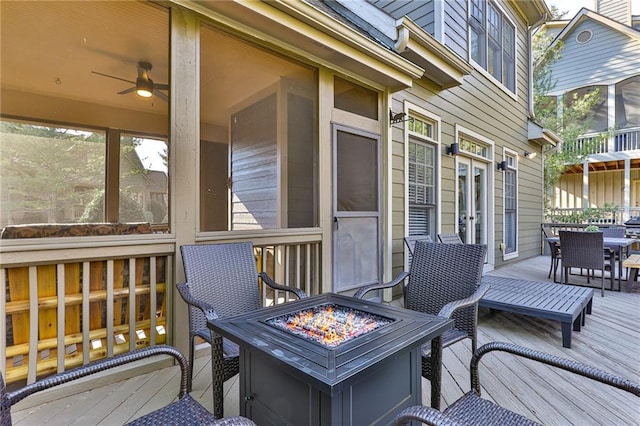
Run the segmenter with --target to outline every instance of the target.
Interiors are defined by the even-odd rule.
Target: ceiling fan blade
[[[129,88],[125,90],[119,92],[116,94],[126,94],[134,92],[136,89],[135,85],[134,87]]]
[[[154,90],[169,90],[169,85],[167,84],[158,84],[154,83]]]
[[[118,80],[126,82],[133,84],[135,84],[135,81],[131,81],[126,79],[110,75],[94,71],[92,71],[90,72],[101,76],[102,76]]]
[[[160,99],[166,102],[168,102],[168,96],[154,88],[154,95],[156,96]]]

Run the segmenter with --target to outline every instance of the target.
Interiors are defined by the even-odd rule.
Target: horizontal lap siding
[[[557,80],[553,93],[559,94],[575,88],[587,85],[608,84],[637,74],[640,67],[640,41],[592,20],[586,20],[575,27],[564,40],[564,46],[562,50],[562,60],[554,63],[551,67],[553,78]],[[576,41],[576,35],[585,30],[592,31],[593,37],[588,43],[580,44]],[[595,69],[591,66],[585,66],[585,64],[602,64]]]
[[[441,162],[441,198],[438,203],[442,213],[442,230],[448,232],[454,228],[455,194],[455,171],[453,158],[446,154],[446,147],[453,143],[456,124],[478,133],[494,141],[495,159],[501,159],[503,147],[508,147],[521,155],[524,151],[538,150],[537,146],[529,144],[527,130],[528,108],[528,47],[526,26],[515,19],[515,15],[504,4],[500,3],[504,10],[517,25],[517,96],[515,100],[503,90],[483,72],[476,70],[464,77],[464,83],[460,86],[443,91],[423,81],[419,81],[410,89],[394,94],[392,105],[394,111],[404,111],[404,101],[410,102],[442,118],[441,147],[437,160]],[[522,258],[539,254],[540,237],[539,228],[542,219],[542,202],[541,198],[542,178],[542,155],[530,160],[521,159],[519,173],[519,254]],[[402,258],[404,230],[404,158],[396,158],[404,155],[403,133],[399,129],[402,125],[394,125],[392,133],[393,147],[393,232],[394,272],[402,268]],[[490,171],[489,185],[495,184],[493,201],[495,218],[495,233],[489,237],[496,241],[496,265],[502,264],[502,254],[499,250],[499,243],[502,239],[502,197],[503,179],[502,174],[493,172],[493,182]],[[445,32],[450,30],[449,23],[445,22]],[[494,170],[494,164],[490,161],[489,170]],[[447,10],[453,10],[453,4]]]

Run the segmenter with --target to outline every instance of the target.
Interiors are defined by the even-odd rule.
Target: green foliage
[[[544,127],[551,130],[562,139],[562,147],[546,146],[543,151],[544,155],[544,184],[545,206],[549,205],[550,197],[561,176],[570,165],[581,163],[593,151],[594,145],[597,141],[586,143],[579,142],[578,136],[587,132],[593,119],[592,107],[599,101],[599,90],[596,89],[582,96],[573,94],[560,105],[555,97],[546,95],[553,91],[556,83],[552,74],[551,65],[561,57],[562,42],[558,41],[552,46],[553,38],[544,31],[537,31],[533,38],[533,48],[535,65],[533,83],[534,95],[534,113],[536,121]],[[560,106],[563,114],[557,114]]]
[[[590,225],[585,228],[586,233],[587,232],[597,232],[599,231],[599,227],[596,225]]]
[[[151,213],[145,212],[135,199],[128,193],[120,191],[119,222],[152,222]],[[95,196],[89,203],[79,221],[82,223],[95,223],[104,221],[104,190],[96,192]]]
[[[603,207],[599,208],[588,208],[581,210],[576,210],[570,214],[553,214],[547,213],[545,216],[545,222],[558,223],[590,223],[613,222],[615,212],[619,209],[619,206],[611,203],[605,203]]]

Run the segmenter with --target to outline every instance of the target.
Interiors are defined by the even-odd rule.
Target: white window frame
[[[409,145],[412,139],[428,145],[432,145],[435,151],[434,160],[434,192],[435,218],[434,231],[436,235],[440,233],[441,227],[441,170],[440,152],[441,130],[441,118],[438,116],[416,105],[407,102],[404,106],[404,111],[408,117],[426,122],[432,125],[433,130],[430,137],[426,135],[410,130],[409,121],[405,122],[404,143],[404,162],[405,174],[404,179],[405,183],[404,204],[404,220],[405,226],[404,233],[405,237],[409,235],[409,168]],[[408,254],[406,246],[404,246],[405,254],[405,268],[409,267],[410,256]]]
[[[472,7],[474,0],[468,0],[468,19],[467,23],[468,43],[468,59],[471,64],[485,76],[492,81],[506,93],[515,99],[517,98],[517,61],[518,55],[517,38],[518,34],[517,27],[513,21],[499,4],[492,0],[480,0],[484,6],[483,15],[483,22],[478,26],[471,23],[478,20],[472,16]],[[501,75],[500,79],[493,76],[488,70],[488,55],[489,45],[488,22],[488,5],[497,10],[501,17],[502,29],[507,25],[513,29],[513,41],[514,45],[513,58],[513,89],[510,89],[505,82],[504,59],[504,33],[502,32],[500,36],[500,58]],[[479,30],[482,46],[480,46],[480,62],[478,62],[471,56],[472,46],[472,28]]]
[[[519,246],[518,242],[519,230],[519,173],[518,169],[519,157],[517,152],[503,147],[503,158],[506,163],[506,170],[502,171],[504,177],[503,180],[503,209],[502,213],[503,221],[503,240],[504,248],[502,251],[504,261],[518,257]],[[515,224],[514,228],[515,234],[515,247],[513,252],[506,253],[506,237],[507,231],[506,222],[506,215],[507,211],[506,207],[507,203],[507,181],[506,177],[507,173],[515,173],[515,186],[514,190],[515,198]]]

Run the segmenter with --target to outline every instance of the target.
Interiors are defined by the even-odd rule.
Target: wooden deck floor
[[[484,357],[480,367],[483,396],[546,425],[640,425],[640,398],[604,385],[506,354],[489,354]],[[512,342],[596,366],[615,374],[640,382],[640,292],[636,289],[631,293],[606,291],[604,299],[596,291],[593,304],[593,314],[587,317],[586,326],[579,332],[574,332],[571,349],[562,348],[560,324],[513,314],[480,311],[479,344],[495,341]],[[14,425],[39,425],[44,424],[115,425],[123,423],[166,404],[174,398],[178,388],[178,367],[169,367],[89,390],[76,386],[64,391],[34,395],[12,409]],[[443,406],[448,405],[469,389],[468,363],[471,355],[470,343],[466,341],[445,349],[443,376]],[[543,256],[494,271],[490,274],[546,281],[550,258]],[[209,357],[197,357],[192,395],[211,411],[212,407]],[[238,376],[226,383],[225,415],[238,415]],[[429,402],[429,382],[423,379],[423,403]],[[584,278],[572,276],[571,282],[586,282]],[[70,396],[59,397],[74,391],[82,390]]]

